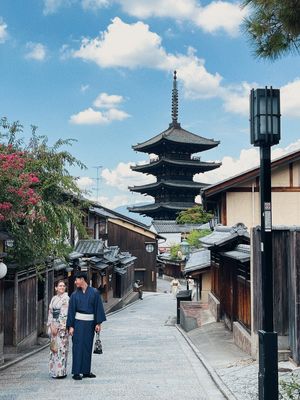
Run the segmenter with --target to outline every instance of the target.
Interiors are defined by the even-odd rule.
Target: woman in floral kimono
[[[55,288],[57,293],[51,300],[49,307],[48,320],[47,327],[48,325],[48,333],[50,337],[50,349],[49,372],[51,377],[59,379],[65,378],[67,375],[67,361],[69,342],[68,332],[66,328],[66,323],[68,311],[69,297],[65,291],[66,287],[65,282],[60,280]]]

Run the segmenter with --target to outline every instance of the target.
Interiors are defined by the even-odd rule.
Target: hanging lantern
[[[0,265],[0,279],[4,278],[6,276],[7,272],[7,268],[6,264],[4,264],[1,260]]]

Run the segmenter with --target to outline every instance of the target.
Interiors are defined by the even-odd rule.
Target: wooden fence
[[[300,364],[300,228],[286,227],[288,228],[274,228],[272,233],[273,247],[273,287],[274,327],[279,336],[288,336],[290,349],[294,360],[297,364]],[[253,324],[254,331],[257,332],[262,326],[262,299],[261,276],[260,249],[260,228],[253,228],[253,313],[254,317]]]

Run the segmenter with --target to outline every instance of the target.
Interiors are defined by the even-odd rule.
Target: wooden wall
[[[134,263],[134,267],[136,271],[144,271],[144,275],[145,279],[143,283],[143,290],[150,291],[156,291],[156,257],[158,252],[157,243],[155,240],[132,230],[130,230],[122,226],[109,222],[108,227],[108,246],[118,245],[121,251],[127,251],[137,258]],[[154,251],[150,253],[147,252],[145,248],[145,242],[155,242]]]
[[[273,290],[274,312],[274,327],[278,334],[279,335],[287,335],[289,326],[288,308],[289,299],[289,291],[288,278],[290,266],[289,258],[290,238],[290,234],[289,230],[273,230],[272,234],[273,250]],[[253,327],[255,332],[262,328],[262,286],[260,250],[261,246],[260,241],[260,230],[254,227],[253,234],[253,300],[254,314]]]
[[[245,263],[241,263],[237,260],[232,259],[228,257],[223,256],[215,251],[212,251],[211,256],[211,265],[212,287],[211,291],[220,302],[221,314],[229,328],[232,329],[234,321],[239,321],[246,329],[251,330],[251,309],[250,274],[250,262]]]
[[[292,353],[292,357],[297,364],[300,364],[300,231],[296,229],[276,229],[272,231],[273,243],[273,284],[274,330],[280,335],[289,337],[289,345]],[[261,328],[262,324],[262,308],[260,258],[260,230],[254,227],[253,232],[253,308],[254,316],[253,327],[255,332]]]

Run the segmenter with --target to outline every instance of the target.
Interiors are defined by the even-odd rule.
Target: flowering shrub
[[[36,186],[39,182],[39,178],[33,172],[23,172],[30,168],[31,163],[32,165],[32,160],[29,155],[24,152],[16,150],[12,145],[6,146],[2,144],[0,147],[0,185],[1,189],[0,194],[0,221],[16,220],[21,220],[28,219],[32,220],[41,217],[37,211],[36,208],[41,199]]]
[[[51,148],[48,144],[48,139],[44,136],[37,136],[36,127],[32,127],[32,134],[27,144],[17,136],[23,132],[23,126],[18,122],[10,123],[4,117],[0,121],[0,225],[8,231],[14,239],[14,247],[8,250],[8,259],[23,266],[41,263],[49,256],[62,257],[69,251],[69,243],[70,225],[75,227],[81,236],[85,236],[85,228],[83,224],[82,203],[74,199],[81,197],[81,193],[76,184],[76,180],[69,174],[67,166],[75,166],[84,169],[84,165],[62,147],[72,145],[72,140],[57,140]]]

